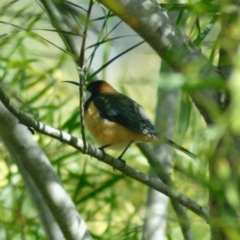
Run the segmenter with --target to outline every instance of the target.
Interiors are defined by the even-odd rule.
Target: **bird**
[[[159,134],[142,106],[127,96],[119,92],[110,85],[110,84],[103,80],[95,80],[87,84],[86,89],[88,93],[88,96],[84,104],[84,121],[90,133],[99,145],[101,146],[100,149],[104,151],[105,148],[118,149],[123,149],[122,154],[117,158],[122,160],[124,154],[132,143],[145,142],[155,142],[165,143],[183,152],[192,158],[196,158],[196,155],[169,139]]]

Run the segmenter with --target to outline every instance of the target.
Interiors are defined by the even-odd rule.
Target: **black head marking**
[[[86,88],[88,92],[89,91],[94,97],[94,95],[98,95],[101,91],[101,89],[104,85],[108,85],[107,82],[106,82],[102,80],[96,80],[98,81],[93,81],[88,84]]]

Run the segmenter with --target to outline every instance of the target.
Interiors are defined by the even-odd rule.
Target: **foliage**
[[[1,50],[0,61],[0,84],[18,107],[36,119],[76,136],[80,137],[78,88],[61,81],[79,79],[76,67],[81,61],[75,57],[81,52],[82,45],[85,59],[82,66],[86,69],[86,82],[95,77],[108,79],[126,94],[130,95],[153,112],[153,91],[158,87],[164,90],[183,90],[178,96],[178,112],[175,124],[175,140],[198,155],[201,160],[193,161],[182,155],[177,154],[172,174],[178,190],[193,199],[204,207],[208,208],[208,189],[212,187],[208,181],[208,160],[215,148],[213,141],[221,137],[219,133],[227,122],[221,122],[210,131],[189,98],[188,92],[208,87],[225,90],[227,85],[212,83],[203,84],[197,80],[189,82],[180,74],[165,72],[160,79],[156,78],[159,65],[151,54],[146,61],[147,55],[153,53],[136,34],[129,30],[114,14],[104,7],[94,3],[89,22],[87,18],[89,12],[89,1],[82,0],[78,3],[64,2],[71,13],[71,19],[80,29],[60,32],[51,22],[42,2],[25,1],[24,5],[18,2],[0,4],[0,46]],[[94,239],[140,239],[144,220],[144,213],[147,194],[147,187],[127,177],[98,161],[76,151],[65,144],[35,132],[35,138],[48,157],[89,228]],[[37,218],[37,214],[34,209],[15,164],[11,159],[0,141],[0,239],[45,239],[45,235]],[[218,14],[223,10],[213,1],[201,1],[201,4],[161,4],[167,11],[178,11],[176,22],[179,28],[183,28],[195,46],[199,48],[214,65],[219,61],[219,44],[221,19]],[[223,161],[219,172],[224,183],[224,195],[231,199],[231,204],[235,209],[239,208],[237,188],[229,179],[230,172],[228,162]],[[146,173],[149,169],[145,159],[136,147],[132,147],[125,156],[128,164]],[[189,214],[196,239],[209,239],[209,226],[195,214]],[[174,210],[169,206],[167,234],[169,239],[179,239],[180,228]],[[63,41],[60,35],[75,36],[74,40],[79,52],[75,52],[69,43]],[[87,34],[86,45],[82,43],[85,29]],[[146,74],[147,68],[139,69],[146,64],[152,65]],[[235,230],[228,236],[240,236]],[[94,142],[87,133],[87,142]],[[128,58],[133,59],[135,66],[128,62]],[[131,73],[132,77],[125,76],[125,72]],[[128,64],[136,70],[126,68]],[[153,67],[156,71],[155,76],[152,72]],[[138,61],[144,62],[138,65]],[[232,111],[236,114],[234,107]]]

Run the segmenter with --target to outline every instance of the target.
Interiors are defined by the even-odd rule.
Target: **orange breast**
[[[130,141],[139,142],[148,142],[153,140],[154,139],[144,134],[132,131],[114,122],[109,121],[106,119],[101,118],[101,117],[98,111],[92,102],[89,105],[88,109],[85,111],[84,118],[86,125],[94,139],[102,146],[107,145],[111,145],[110,148],[117,149],[124,148],[128,145]]]

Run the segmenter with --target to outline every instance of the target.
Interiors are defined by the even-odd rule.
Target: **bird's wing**
[[[153,137],[157,135],[155,128],[151,122],[147,114],[143,108],[137,103],[131,99],[124,95],[120,94],[116,95],[112,94],[103,94],[93,99],[94,104],[99,111],[101,117],[113,122],[115,122],[133,131],[145,134],[151,137]]]

